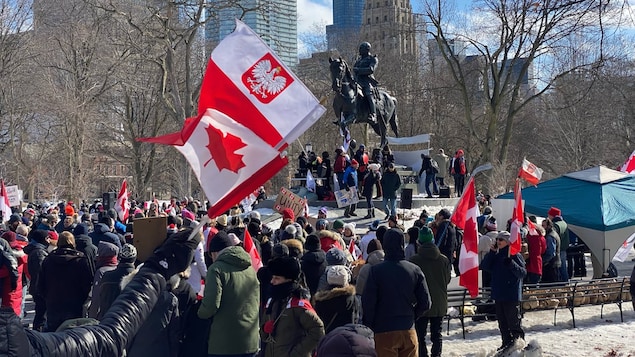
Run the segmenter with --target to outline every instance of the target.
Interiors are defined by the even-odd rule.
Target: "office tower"
[[[416,44],[415,27],[415,23],[410,0],[368,0],[364,6],[362,27],[361,28],[362,40],[370,42],[372,45],[375,53],[379,54],[408,55],[416,55],[418,51]]]
[[[327,41],[329,49],[335,49],[344,50],[350,41],[357,42],[363,18],[364,0],[333,0],[333,24],[326,27]]]

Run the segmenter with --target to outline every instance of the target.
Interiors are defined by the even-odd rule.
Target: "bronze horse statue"
[[[397,118],[397,100],[385,91],[374,88],[376,100],[376,114],[377,122],[369,120],[369,106],[358,85],[354,80],[348,63],[340,57],[336,59],[329,58],[332,87],[336,94],[333,101],[333,107],[337,120],[335,123],[339,124],[344,134],[348,133],[348,125],[355,123],[369,123],[375,132],[381,139],[381,143],[380,147],[384,147],[387,143],[386,137],[388,123],[396,137],[398,137]]]

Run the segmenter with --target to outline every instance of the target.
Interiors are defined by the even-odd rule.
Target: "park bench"
[[[483,320],[495,318],[494,302],[490,300],[490,288],[479,288],[479,292],[477,296],[472,298],[466,288],[452,288],[448,289],[448,312],[444,317],[447,321],[447,334],[449,334],[450,320],[457,319],[460,321],[464,340],[465,338],[465,319],[470,318],[474,320]]]

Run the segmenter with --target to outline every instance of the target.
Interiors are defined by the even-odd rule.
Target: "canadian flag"
[[[354,261],[358,260],[358,259],[360,256],[361,251],[357,247],[355,243],[355,239],[353,238],[351,238],[348,249]]]
[[[522,167],[519,171],[519,177],[522,178],[532,185],[536,185],[540,182],[543,172],[543,170],[537,167],[537,166],[525,159],[523,159]]]
[[[303,205],[304,217],[307,218],[309,217],[309,207],[308,200],[305,195],[303,201],[304,201]]]
[[[516,182],[514,192],[515,202],[514,209],[512,213],[512,219],[510,231],[510,243],[509,254],[514,255],[520,252],[522,239],[521,236],[521,229],[523,225],[524,221],[524,215],[522,201],[522,197],[520,183],[520,179],[516,179]]]
[[[281,156],[281,151],[314,124],[325,111],[314,96],[251,29],[240,21],[236,21],[236,30],[221,41],[212,53],[201,88],[198,118],[187,118],[181,131],[160,137],[137,139],[141,141],[173,145],[187,158],[212,206],[207,213],[212,217],[218,216],[248,195],[276,174],[289,161]]]
[[[478,241],[477,218],[480,214],[477,205],[475,187],[473,175],[469,180],[463,193],[452,215],[451,220],[457,227],[463,230],[463,239],[460,252],[459,261],[459,267],[460,275],[459,284],[467,289],[472,297],[478,296],[478,288],[479,284],[478,279],[479,262],[478,257]]]
[[[1,180],[0,183],[1,184],[0,191],[0,209],[2,212],[2,221],[5,222],[9,220],[12,213],[10,206],[9,199],[6,189],[5,185],[4,180]]]
[[[114,207],[118,215],[119,219],[123,222],[127,221],[129,215],[130,203],[128,199],[129,195],[127,189],[127,181],[124,179],[122,183],[121,188],[119,192],[117,200]]]
[[[622,172],[633,174],[635,173],[635,150],[629,157],[625,163],[624,163],[620,169],[621,173]]]
[[[256,272],[263,267],[263,264],[260,256],[256,248],[252,238],[249,232],[246,229],[244,232],[244,247],[245,251],[249,254],[251,258],[252,266]]]

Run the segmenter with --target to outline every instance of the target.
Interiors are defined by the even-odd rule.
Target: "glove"
[[[507,266],[511,265],[512,261],[511,257],[506,257],[503,262],[505,266]]]
[[[168,279],[173,275],[184,271],[190,265],[194,255],[194,251],[199,242],[200,234],[189,240],[192,229],[185,229],[172,235],[160,246],[156,249],[151,257],[147,259],[144,265],[150,267]]]

